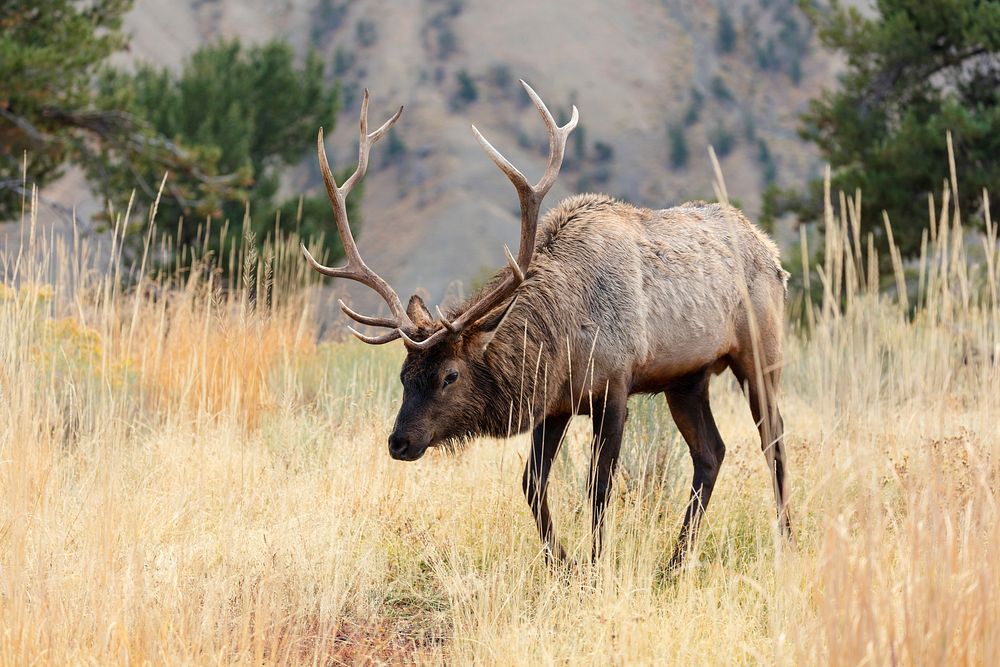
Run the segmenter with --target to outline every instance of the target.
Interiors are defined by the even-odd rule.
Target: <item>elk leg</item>
[[[570,416],[556,416],[547,418],[533,430],[531,451],[525,467],[522,483],[524,493],[536,522],[542,540],[545,546],[546,560],[550,562],[554,558],[560,561],[565,559],[565,551],[555,538],[554,529],[547,502],[547,487],[553,461],[559,449],[570,420]]]
[[[601,402],[593,407],[592,416],[594,437],[590,476],[590,493],[592,501],[592,561],[596,561],[602,551],[603,527],[605,512],[612,486],[612,482],[621,446],[625,422],[627,418],[627,391],[609,388],[608,393]]]
[[[719,471],[725,455],[725,445],[719,433],[710,408],[708,391],[709,377],[706,372],[700,372],[673,382],[666,392],[667,402],[674,421],[689,447],[694,469],[690,498],[676,546],[670,562],[670,569],[680,567],[697,533],[700,522],[710,500]]]
[[[760,378],[756,372],[743,373],[734,368],[738,379],[748,387],[747,396],[751,411],[760,435],[761,447],[766,459],[774,491],[779,528],[786,537],[791,537],[791,530],[786,483],[786,470],[783,437],[783,422],[775,397],[778,374],[776,370]]]

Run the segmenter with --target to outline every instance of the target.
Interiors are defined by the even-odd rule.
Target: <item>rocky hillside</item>
[[[372,122],[402,103],[407,108],[391,144],[377,146],[363,201],[364,225],[359,243],[366,259],[404,294],[421,287],[435,300],[442,298],[452,281],[472,282],[503,262],[503,244],[517,242],[517,205],[511,186],[480,149],[468,128],[471,122],[530,177],[541,172],[548,147],[544,129],[516,80],[523,77],[541,94],[557,117],[575,103],[582,113],[559,183],[549,196],[551,201],[575,191],[601,190],[656,209],[712,193],[712,175],[705,148],[712,142],[720,156],[730,193],[753,216],[759,209],[761,192],[768,182],[798,183],[818,169],[814,152],[796,136],[797,117],[809,98],[832,79],[834,60],[821,50],[793,0],[751,0],[723,3],[705,0],[582,0],[542,3],[531,0],[414,0],[406,3],[381,0],[180,0],[176,2],[138,0],[126,23],[134,39],[125,60],[149,60],[176,66],[201,43],[225,36],[255,41],[285,36],[301,51],[318,48],[346,89],[345,107],[328,145],[333,163],[346,166],[355,158],[355,120],[362,86],[372,90]],[[304,163],[286,179],[289,192],[316,189],[319,181],[310,136],[303,136]],[[53,189],[66,205],[80,195],[78,186]]]

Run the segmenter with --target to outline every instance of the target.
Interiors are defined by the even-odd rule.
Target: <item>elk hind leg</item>
[[[719,471],[725,455],[725,446],[714,420],[709,403],[709,374],[704,370],[673,382],[666,392],[667,402],[676,425],[689,447],[694,469],[690,496],[679,537],[670,562],[670,568],[675,569],[682,564],[696,536],[701,520],[710,500]]]
[[[777,402],[777,391],[780,378],[780,368],[774,360],[774,355],[759,355],[756,360],[750,349],[744,354],[733,360],[731,367],[739,382],[746,388],[749,405],[760,436],[762,450],[765,456],[774,492],[779,528],[786,537],[791,537],[791,525],[786,482],[786,465],[783,421]]]

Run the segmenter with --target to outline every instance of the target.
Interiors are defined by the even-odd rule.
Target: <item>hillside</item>
[[[712,192],[706,145],[716,144],[731,194],[754,216],[768,178],[783,184],[798,183],[817,169],[815,154],[796,135],[797,116],[811,96],[832,79],[833,59],[818,48],[805,19],[790,0],[757,0],[721,5],[703,0],[582,0],[571,3],[539,3],[530,1],[434,0],[393,4],[384,0],[288,0],[279,4],[256,0],[191,0],[173,3],[138,0],[126,23],[133,46],[119,61],[148,60],[176,67],[201,43],[226,36],[257,42],[279,35],[288,38],[300,52],[317,47],[344,85],[345,106],[328,146],[334,165],[350,164],[355,154],[355,123],[361,86],[371,88],[373,122],[401,103],[406,106],[391,159],[384,144],[376,148],[363,202],[364,225],[359,243],[366,260],[406,295],[418,286],[439,300],[452,280],[472,281],[503,263],[502,244],[515,242],[518,234],[516,200],[508,182],[484,155],[468,129],[471,122],[528,175],[539,174],[545,159],[546,139],[542,125],[516,82],[519,77],[531,82],[557,116],[576,103],[582,116],[559,181],[548,202],[578,190],[602,190],[657,209]],[[320,185],[310,136],[302,137],[304,163],[287,177],[290,194]],[[63,204],[88,210],[79,177],[43,193]],[[353,296],[371,304],[363,291]]]

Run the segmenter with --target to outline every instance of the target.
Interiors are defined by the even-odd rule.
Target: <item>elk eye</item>
[[[451,384],[457,380],[459,376],[458,371],[452,371],[444,378],[443,385],[445,387]]]

